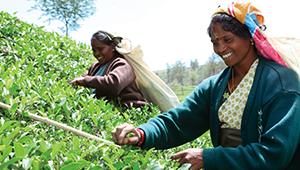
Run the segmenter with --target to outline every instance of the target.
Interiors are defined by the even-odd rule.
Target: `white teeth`
[[[98,60],[104,57],[102,56],[96,58],[98,59]]]
[[[230,53],[223,55],[222,58],[225,59],[232,55],[233,53],[234,52],[230,52]]]

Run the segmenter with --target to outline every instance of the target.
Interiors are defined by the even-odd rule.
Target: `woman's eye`
[[[218,43],[214,42],[213,41],[213,45],[214,47],[218,45]]]
[[[229,38],[224,40],[226,41],[224,42],[228,42],[232,39]]]

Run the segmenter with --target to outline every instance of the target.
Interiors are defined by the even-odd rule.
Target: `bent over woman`
[[[93,54],[97,61],[92,64],[87,72],[80,77],[75,79],[70,83],[73,85],[78,85],[90,88],[91,89],[91,93],[95,93],[95,95],[98,99],[104,97],[108,100],[125,107],[133,106],[134,107],[139,107],[151,104],[145,101],[142,95],[139,91],[137,87],[135,82],[136,76],[133,69],[132,65],[119,53],[116,50],[117,44],[123,39],[120,37],[114,37],[110,34],[104,31],[98,31],[92,36],[91,43]]]

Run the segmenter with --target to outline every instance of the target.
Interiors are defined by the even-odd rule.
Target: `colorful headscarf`
[[[252,5],[250,1],[237,0],[226,6],[220,6],[216,12],[212,15],[224,12],[234,17],[242,23],[246,25],[248,28],[256,45],[257,50],[266,58],[274,61],[288,67],[288,66],[284,60],[279,54],[273,47],[263,33],[264,25],[264,17],[261,12],[261,11],[256,8],[256,7]]]

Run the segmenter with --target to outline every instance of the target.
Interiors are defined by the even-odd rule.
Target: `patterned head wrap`
[[[246,25],[247,26],[256,45],[257,50],[266,58],[272,60],[285,66],[287,66],[286,62],[283,59],[270,43],[264,33],[263,33],[265,29],[264,22],[264,17],[261,12],[261,11],[256,8],[250,1],[237,0],[226,6],[220,6],[217,10],[213,15],[219,13],[224,13],[224,12],[234,17],[242,23]]]

